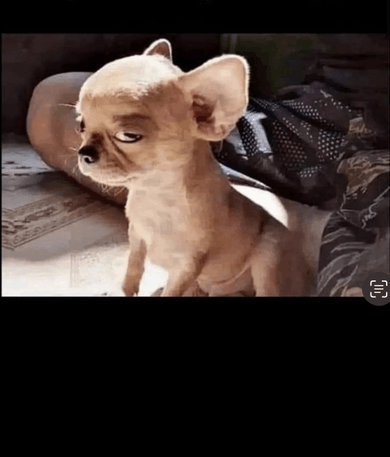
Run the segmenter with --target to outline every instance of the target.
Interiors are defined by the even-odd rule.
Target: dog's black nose
[[[83,159],[87,164],[91,164],[97,161],[99,157],[99,154],[95,147],[87,145],[79,149],[78,153]]]

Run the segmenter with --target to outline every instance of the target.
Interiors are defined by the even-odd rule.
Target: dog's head
[[[82,173],[101,183],[111,185],[127,185],[133,179],[151,172],[167,170],[182,164],[196,151],[195,143],[200,140],[219,141],[227,136],[245,111],[248,100],[248,86],[249,72],[247,63],[241,56],[227,55],[210,60],[195,70],[185,73],[172,63],[170,43],[163,38],[152,44],[143,54],[120,59],[107,64],[85,81],[81,89],[76,107],[82,141],[79,151],[79,167]]]

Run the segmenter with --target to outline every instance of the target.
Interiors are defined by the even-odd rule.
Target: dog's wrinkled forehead
[[[79,96],[79,101],[86,97],[93,98],[102,96],[107,97],[111,97],[122,96],[131,97],[137,100],[148,93],[151,89],[168,80],[175,79],[183,73],[177,66],[173,65],[171,61],[161,56],[161,57],[142,55],[137,55],[120,59],[107,64],[87,79],[81,89]]]

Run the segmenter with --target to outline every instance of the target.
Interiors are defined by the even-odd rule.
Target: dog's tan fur
[[[76,107],[80,120],[85,124],[79,156],[79,166],[82,173],[100,183],[111,186],[125,186],[130,191],[125,210],[129,223],[130,254],[123,287],[127,296],[137,295],[146,256],[154,263],[165,268],[170,276],[161,296],[197,295],[203,291],[212,296],[234,295],[238,294],[264,296],[300,296],[310,294],[315,280],[315,272],[303,252],[304,234],[298,230],[289,230],[262,208],[233,188],[223,174],[211,151],[209,142],[221,140],[227,136],[247,107],[249,72],[247,62],[240,56],[228,55],[213,59],[187,74],[172,64],[170,43],[165,40],[158,40],[147,49],[144,54],[117,60],[108,64],[87,79],[81,89]],[[133,143],[120,142],[124,132],[142,135],[142,139]],[[98,153],[98,159],[89,164],[82,152],[89,147]],[[122,123],[113,119],[118,115],[138,115]]]

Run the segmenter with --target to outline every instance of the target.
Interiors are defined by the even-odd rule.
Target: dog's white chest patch
[[[146,244],[148,256],[154,263],[164,266],[173,262],[178,262],[177,253],[186,253],[188,245],[189,221],[179,203],[170,200],[166,196],[162,195],[155,198],[148,198],[141,192],[134,192],[126,208],[126,213],[129,220],[138,236],[143,239]]]

